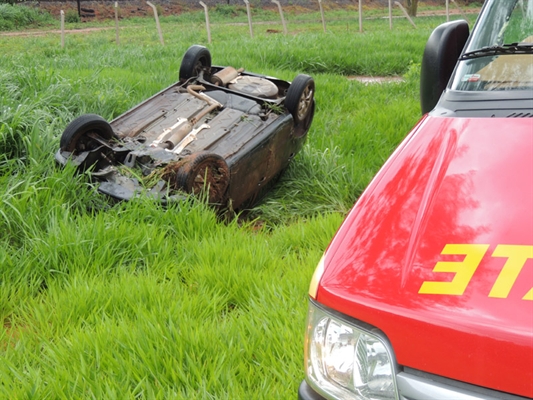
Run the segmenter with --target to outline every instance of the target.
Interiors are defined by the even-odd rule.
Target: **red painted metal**
[[[317,300],[327,306],[377,327],[388,336],[400,365],[504,392],[533,397],[533,301],[523,298],[533,288],[533,258],[522,260],[520,271],[507,294],[499,298],[489,295],[509,258],[498,256],[503,244],[523,249],[533,245],[533,120],[525,118],[508,119],[488,118],[444,118],[425,116],[374,179],[350,213],[327,250],[324,273],[319,284]],[[465,255],[442,255],[445,245],[485,245],[485,251],[462,294],[419,293],[423,282],[440,281],[451,282],[459,273],[433,271],[438,262],[450,261],[464,269]]]

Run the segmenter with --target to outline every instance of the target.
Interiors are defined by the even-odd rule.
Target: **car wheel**
[[[110,124],[103,118],[94,114],[86,114],[74,119],[65,129],[60,139],[60,150],[77,154],[81,152],[92,150],[102,145],[97,139],[109,140],[116,137]]]
[[[186,52],[183,57],[181,64],[179,73],[179,77],[180,81],[184,81],[192,77],[197,77],[202,70],[209,70],[211,67],[211,55],[209,51],[206,47],[198,45],[192,45]]]
[[[314,113],[314,102],[315,82],[309,75],[301,74],[294,79],[289,88],[285,100],[285,106],[293,117],[297,134],[298,135],[304,135],[308,130],[312,121]]]
[[[176,180],[177,187],[187,192],[197,195],[207,193],[207,197],[210,204],[217,204],[222,205],[224,200],[230,177],[228,165],[222,157],[216,154],[207,152],[198,152],[190,155],[183,159],[183,164],[177,173]]]

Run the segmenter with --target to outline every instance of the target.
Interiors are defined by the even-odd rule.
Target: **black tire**
[[[73,120],[65,129],[60,140],[60,149],[63,151],[67,151],[76,154],[85,151],[92,150],[102,145],[91,136],[97,136],[104,140],[110,140],[116,137],[110,124],[103,118],[94,114],[85,114]]]
[[[315,105],[314,101],[315,83],[313,79],[309,75],[301,74],[294,79],[289,88],[285,100],[285,106],[293,117],[296,130],[300,136],[304,134],[308,131],[313,118]]]
[[[216,204],[223,205],[230,178],[229,168],[225,160],[220,156],[216,154],[208,152],[198,152],[190,155],[183,159],[183,164],[176,174],[176,183],[177,187],[186,192],[198,195],[204,194],[207,189],[208,191],[207,197],[210,204]]]
[[[181,64],[179,73],[179,77],[180,81],[185,81],[190,78],[198,76],[201,71],[204,70],[209,71],[211,67],[211,55],[209,51],[206,47],[198,45],[192,45],[186,52],[183,57]]]

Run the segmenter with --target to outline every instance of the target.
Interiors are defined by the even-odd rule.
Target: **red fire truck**
[[[305,378],[298,391],[299,399],[444,400],[533,399],[533,0],[487,0],[471,33],[466,21],[453,21],[440,26],[430,36],[423,57],[421,75],[421,100],[424,116],[385,164],[356,203],[322,257],[311,282],[305,350]]]

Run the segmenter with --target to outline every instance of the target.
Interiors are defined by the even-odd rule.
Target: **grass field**
[[[260,25],[251,40],[247,25],[213,24],[210,48],[215,64],[228,65],[291,80],[299,73],[311,74],[316,82],[316,114],[306,145],[275,188],[247,218],[221,223],[210,208],[195,199],[165,208],[145,198],[115,205],[96,193],[86,176],[77,176],[72,168],[60,169],[53,163],[61,132],[72,119],[84,113],[97,113],[110,120],[176,80],[182,54],[192,44],[207,44],[203,21],[162,19],[165,46],[161,46],[152,20],[139,20],[121,28],[121,45],[117,47],[113,28],[83,35],[68,35],[63,50],[57,32],[37,37],[0,37],[0,217],[0,399],[133,399],[154,399],[292,399],[303,376],[303,345],[308,283],[318,260],[350,207],[385,160],[420,117],[418,97],[419,64],[427,36],[446,17],[418,18],[416,31],[407,21],[397,19],[391,32],[385,19],[365,20],[365,33],[358,33],[357,15],[330,22],[326,34],[318,20],[291,21],[288,35],[266,33],[271,24]],[[403,83],[368,85],[346,79],[346,75],[402,75]]]

